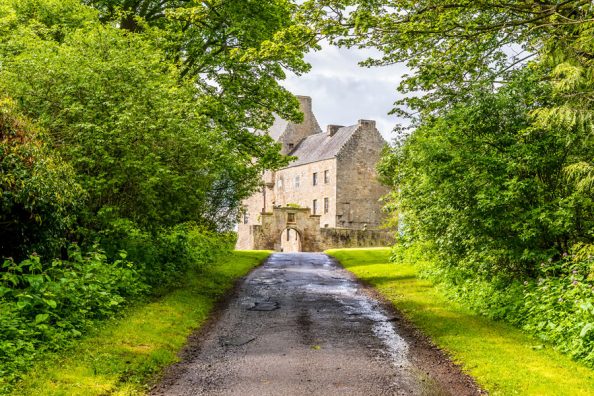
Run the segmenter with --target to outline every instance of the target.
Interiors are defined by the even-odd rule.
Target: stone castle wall
[[[333,248],[372,247],[387,246],[394,244],[394,232],[386,230],[372,230],[336,228],[320,228],[320,216],[311,215],[308,209],[285,208],[276,208],[270,213],[261,214],[261,224],[239,224],[237,250],[266,250],[283,251],[284,239],[287,230],[291,230],[290,235],[299,237],[298,243],[291,241],[294,246],[299,246],[301,252],[318,252]]]
[[[336,159],[332,159],[315,162],[294,167],[285,168],[276,172],[276,180],[273,193],[275,198],[275,204],[285,206],[289,204],[296,204],[303,208],[310,208],[313,215],[320,215],[320,224],[324,227],[336,227]],[[326,197],[328,200],[328,212],[324,211],[324,201]],[[313,174],[317,173],[317,184],[313,186]],[[313,200],[317,200],[317,208],[314,214],[313,212]],[[324,174],[326,170],[328,173],[328,182],[325,181]]]
[[[367,228],[379,228],[385,219],[379,199],[389,192],[389,188],[381,184],[377,179],[376,165],[386,144],[382,137],[375,127],[375,122],[362,120],[359,121],[360,129],[342,149],[337,159],[337,178],[336,182],[337,200],[337,227],[358,229]]]
[[[383,247],[392,246],[395,242],[394,232],[389,230],[363,230],[334,228],[320,229],[321,239],[320,245],[321,251],[334,248],[348,248],[371,247]]]

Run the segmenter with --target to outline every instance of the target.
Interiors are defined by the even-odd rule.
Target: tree
[[[495,93],[484,90],[475,91],[472,101],[454,106],[441,116],[425,120],[400,147],[396,147],[391,155],[384,159],[381,173],[397,187],[392,196],[392,203],[405,217],[406,237],[418,241],[428,242],[435,247],[442,265],[482,278],[500,277],[519,278],[535,275],[540,263],[569,252],[572,245],[589,240],[589,232],[594,225],[592,196],[582,194],[559,177],[565,166],[590,152],[592,146],[577,138],[571,129],[545,128],[535,127],[530,116],[531,110],[552,102],[551,86],[542,82],[538,70],[529,69],[514,74],[510,82]]]
[[[120,28],[152,37],[155,43],[163,49],[168,59],[180,66],[180,77],[192,80],[202,95],[209,95],[209,104],[201,109],[207,116],[223,126],[223,131],[233,138],[241,149],[252,153],[254,157],[269,157],[272,153],[262,149],[271,148],[270,142],[265,143],[261,137],[253,134],[253,130],[265,130],[272,124],[274,112],[284,118],[297,121],[301,119],[296,99],[285,89],[279,85],[277,81],[284,79],[286,70],[299,74],[309,71],[309,65],[302,59],[305,52],[316,46],[316,37],[310,28],[296,19],[298,7],[289,0],[258,1],[254,0],[211,0],[207,1],[175,0],[89,0],[85,2],[99,9],[104,22],[116,21]]]
[[[382,58],[368,61],[367,65],[384,65],[405,61],[413,73],[399,85],[403,93],[420,92],[425,95],[409,97],[400,103],[415,111],[434,111],[446,109],[449,104],[469,100],[465,93],[484,85],[492,89],[507,81],[513,71],[538,56],[547,57],[555,66],[569,61],[590,68],[594,54],[591,48],[594,12],[591,2],[586,0],[542,1],[515,0],[511,1],[489,0],[484,1],[432,0],[413,1],[401,0],[367,1],[347,0],[309,1],[307,9],[317,22],[318,28],[334,37],[334,42],[340,45],[374,47],[381,51]]]
[[[3,13],[0,57],[3,63],[1,90],[15,98],[24,112],[48,130],[52,145],[73,165],[82,184],[90,194],[87,215],[90,219],[124,217],[147,229],[172,226],[187,221],[197,221],[211,228],[229,228],[235,219],[240,201],[256,189],[259,172],[286,164],[287,159],[279,154],[277,145],[267,136],[253,131],[266,129],[273,121],[273,111],[297,120],[300,116],[296,99],[278,84],[286,68],[299,72],[309,67],[303,61],[303,51],[309,46],[300,40],[309,32],[293,20],[294,5],[286,1],[258,2],[246,1],[243,8],[229,2],[92,2],[97,11],[76,1],[27,0],[14,2]],[[132,12],[139,29],[129,29],[117,18]],[[159,3],[161,11],[148,15],[141,12],[150,5]]]

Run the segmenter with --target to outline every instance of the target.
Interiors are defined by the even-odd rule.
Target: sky
[[[339,48],[324,44],[322,50],[307,54],[306,59],[312,66],[312,71],[299,77],[289,72],[286,80],[281,84],[296,95],[312,96],[313,111],[323,131],[328,124],[349,125],[356,124],[358,119],[368,119],[375,120],[377,128],[388,142],[392,141],[395,136],[391,131],[397,123],[402,122],[397,116],[387,114],[394,107],[393,103],[401,97],[396,90],[402,76],[406,71],[406,67],[400,64],[392,66],[367,68],[358,66],[358,62],[374,55],[374,51],[368,50]]]

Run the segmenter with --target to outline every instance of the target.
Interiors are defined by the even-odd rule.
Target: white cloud
[[[306,55],[306,60],[312,64],[312,69],[310,73],[300,76],[289,74],[283,85],[293,93],[299,95],[307,95],[312,97],[314,112],[323,130],[327,124],[351,125],[356,123],[358,119],[372,119],[376,120],[378,128],[386,140],[391,141],[394,137],[391,132],[395,125],[404,121],[388,113],[394,106],[394,102],[401,97],[396,89],[403,76],[407,71],[406,67],[401,64],[383,67],[364,68],[359,66],[358,62],[378,54],[371,50],[350,49],[338,48],[324,43],[321,51],[311,53]]]

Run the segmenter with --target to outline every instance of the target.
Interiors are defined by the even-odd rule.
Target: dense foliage
[[[593,195],[594,9],[591,1],[460,1],[438,0],[406,1],[310,0],[306,5],[306,16],[337,45],[375,47],[382,56],[364,63],[369,66],[404,62],[411,70],[398,87],[403,96],[394,112],[410,118],[411,127],[400,135],[394,148],[387,152],[379,168],[386,183],[394,188],[386,202],[399,224],[399,241],[394,254],[395,262],[422,252],[426,275],[441,283],[448,294],[487,315],[513,322],[593,366],[594,270],[592,260],[594,236]]]
[[[146,293],[160,293],[183,280],[189,269],[207,265],[233,246],[234,236],[230,231],[237,219],[241,201],[257,189],[262,171],[283,166],[287,160],[269,136],[253,132],[269,128],[276,114],[297,121],[301,118],[296,98],[279,84],[286,72],[303,73],[309,68],[302,55],[315,44],[315,34],[294,17],[298,7],[288,0],[250,1],[56,0],[7,0],[0,2],[0,213],[0,323],[0,377],[10,380],[40,351],[59,348],[89,328],[95,320],[110,316],[127,303]]]
[[[27,252],[36,251],[41,254],[55,252],[64,242],[65,234],[75,221],[73,214],[79,206],[79,198],[83,195],[83,191],[75,181],[72,167],[54,154],[48,146],[43,135],[30,123],[16,114],[14,102],[4,98],[0,104],[0,250],[5,257],[21,258],[26,257]]]

